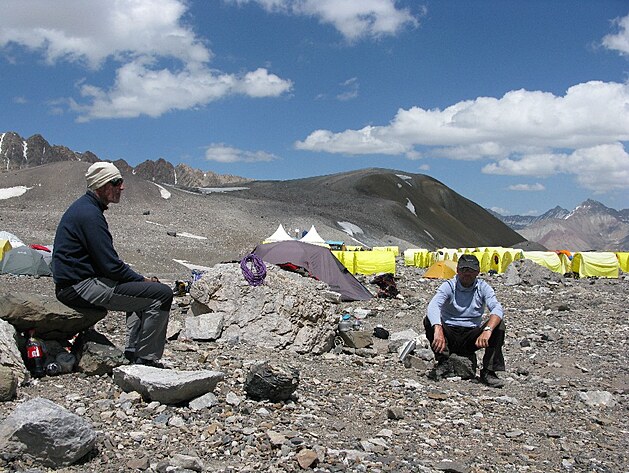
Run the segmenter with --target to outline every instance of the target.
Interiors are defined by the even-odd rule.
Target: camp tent
[[[411,248],[404,250],[403,255],[404,261],[404,265],[407,266],[415,266],[415,255],[417,252],[421,252],[421,249],[418,249]]]
[[[360,251],[358,252],[354,252],[354,268],[355,274],[359,274],[368,275],[380,273],[390,273],[395,275],[396,269],[396,264],[395,253],[392,251]]]
[[[51,276],[52,274],[49,266],[46,262],[41,254],[35,250],[26,246],[21,246],[13,249],[6,252],[0,264],[0,273],[5,274],[44,276]]]
[[[371,293],[348,271],[338,259],[333,256],[328,248],[298,241],[286,241],[259,245],[252,251],[265,262],[278,265],[288,263],[304,268],[315,277],[329,285],[332,290],[341,294],[343,300],[347,301],[358,300],[367,300],[373,297]]]
[[[270,243],[275,242],[292,240],[292,239],[285,230],[282,225],[280,223],[276,231],[270,236],[264,240],[264,243]]]
[[[428,268],[428,270],[424,273],[423,277],[427,278],[442,279],[449,279],[455,276],[456,272],[457,264],[450,260],[444,260],[436,262]]]
[[[415,248],[410,248],[403,251],[404,262],[405,266],[414,266],[424,268],[429,266],[429,252],[427,249]]]
[[[52,261],[52,257],[53,245],[48,245],[30,244],[28,246],[36,251],[43,256],[44,259],[46,263],[50,266]]]
[[[12,248],[16,248],[21,246],[25,246],[25,244],[18,237],[13,234],[6,231],[0,231],[0,240],[9,240],[10,243]]]
[[[491,254],[490,269],[495,271],[498,273],[504,273],[509,265],[514,261],[522,258],[522,250],[511,248],[495,248]]]
[[[12,249],[12,245],[10,243],[8,239],[0,239],[0,259],[1,261],[5,253]]]
[[[579,252],[574,254],[572,262],[572,272],[578,273],[579,277],[588,277],[617,278],[619,273],[619,262],[615,254],[611,252]]]
[[[523,254],[524,259],[528,259],[541,266],[545,267],[550,270],[557,273],[562,274],[566,273],[564,265],[562,261],[557,253],[552,251],[524,251]]]
[[[319,235],[313,224],[309,231],[299,241],[303,242],[322,246],[326,244],[325,240]]]
[[[373,248],[372,246],[372,251],[386,251],[393,252],[396,257],[399,255],[399,247],[397,246],[374,246]]]
[[[628,273],[629,273],[629,252],[616,252],[617,260],[618,258],[620,268],[623,272]]]

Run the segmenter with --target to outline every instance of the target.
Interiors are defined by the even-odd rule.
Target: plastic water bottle
[[[35,330],[31,328],[28,333],[29,335],[26,346],[28,368],[34,378],[39,378],[45,376],[44,357],[44,348],[42,342],[34,336]]]

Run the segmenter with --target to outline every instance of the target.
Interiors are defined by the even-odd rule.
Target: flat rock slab
[[[140,365],[121,366],[113,370],[113,381],[126,392],[137,391],[148,401],[157,401],[164,404],[176,404],[189,401],[214,390],[218,383],[224,379],[224,372],[204,370],[194,371],[184,371],[164,369]]]
[[[48,340],[66,339],[92,326],[107,315],[107,311],[103,309],[84,309],[76,310],[66,306],[53,298],[35,294],[21,293],[1,293],[0,298],[0,318],[14,326],[17,331],[22,332],[34,327],[38,337]]]

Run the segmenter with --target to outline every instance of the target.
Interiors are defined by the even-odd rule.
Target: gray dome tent
[[[50,267],[46,262],[43,256],[38,251],[26,246],[22,246],[12,249],[5,253],[0,265],[0,274],[26,275],[41,276],[53,276]]]

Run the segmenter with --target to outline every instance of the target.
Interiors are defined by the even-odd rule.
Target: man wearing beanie
[[[476,350],[485,349],[480,380],[488,386],[498,388],[504,386],[504,381],[496,376],[496,371],[505,371],[505,363],[502,351],[505,335],[504,313],[501,305],[497,299],[494,291],[487,282],[477,279],[480,269],[479,261],[473,254],[462,254],[458,260],[456,276],[442,284],[428,306],[427,315],[424,319],[424,327],[438,364],[429,376],[434,379],[457,376],[453,354],[472,359],[472,373],[471,377],[475,377],[476,363]],[[489,311],[488,319],[482,321],[486,307]]]
[[[87,192],[73,203],[63,215],[56,231],[52,260],[52,269],[57,299],[66,305],[77,308],[102,307],[109,310],[126,312],[128,335],[125,355],[132,363],[163,367],[159,361],[163,354],[170,308],[173,300],[173,291],[166,285],[161,283],[154,277],[149,279],[137,273],[121,260],[116,252],[104,213],[110,203],[119,203],[124,186],[120,171],[111,162],[97,162],[90,166],[86,173]]]

